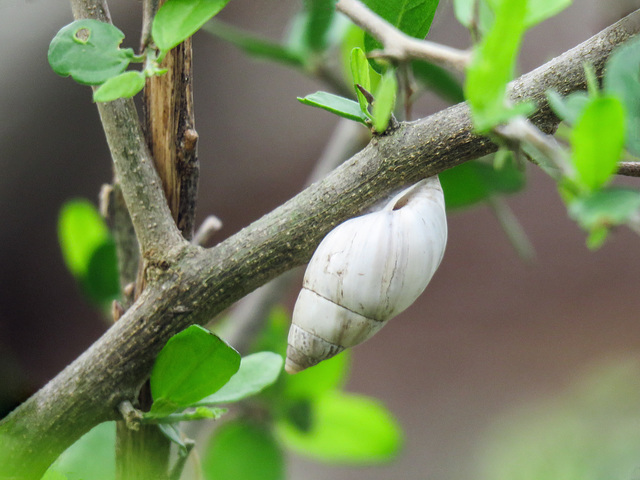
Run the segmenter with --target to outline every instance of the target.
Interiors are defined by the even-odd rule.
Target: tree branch
[[[466,104],[459,104],[425,119],[402,125],[390,134],[374,138],[369,145],[323,180],[312,185],[283,205],[210,250],[194,246],[168,250],[162,262],[150,266],[148,288],[122,318],[82,355],[0,423],[0,473],[13,478],[38,478],[55,458],[80,436],[98,423],[118,417],[118,405],[125,400],[132,400],[148,375],[156,355],[169,338],[190,324],[205,322],[253,290],[287,270],[306,262],[319,242],[333,226],[360,212],[401,186],[495,151],[498,147],[488,139],[474,134]],[[544,92],[552,86],[564,94],[584,87],[583,62],[589,62],[600,72],[612,49],[640,30],[640,9],[575,48],[514,82],[512,86],[513,97],[534,99],[540,108],[531,119],[543,131],[553,131],[558,121],[546,104]]]
[[[461,50],[408,36],[372,11],[358,0],[339,0],[336,5],[337,10],[343,13],[364,30],[368,32],[383,44],[384,50],[377,52],[372,52],[371,56],[388,58],[398,61],[404,61],[412,59],[421,59],[457,72],[463,72],[470,59],[470,52]]]
[[[120,99],[106,103],[97,103],[98,109],[113,161],[116,180],[119,183],[144,257],[153,258],[174,247],[185,244],[174,222],[162,189],[161,181],[154,167],[152,159],[144,139],[135,105],[132,99]],[[105,22],[111,22],[107,5],[104,0],[71,0],[72,9],[75,19],[91,18]]]

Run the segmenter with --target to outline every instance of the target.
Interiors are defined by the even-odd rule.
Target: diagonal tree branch
[[[370,144],[323,180],[312,185],[283,205],[212,249],[206,250],[193,246],[167,250],[163,261],[150,265],[148,288],[124,316],[81,356],[0,423],[0,477],[37,478],[58,455],[82,434],[99,422],[117,418],[117,406],[124,400],[132,400],[147,377],[156,355],[170,337],[190,324],[204,322],[250,292],[283,272],[307,261],[318,242],[336,224],[360,212],[401,186],[495,151],[497,145],[473,132],[466,104],[459,104],[425,119],[402,125],[388,135],[374,138]],[[512,86],[513,97],[534,99],[540,108],[532,118],[533,123],[549,133],[559,122],[546,105],[544,92],[552,87],[565,94],[585,87],[583,62],[591,62],[600,74],[612,49],[640,30],[639,10],[566,53],[514,82]],[[134,202],[128,206],[134,214],[138,204]]]

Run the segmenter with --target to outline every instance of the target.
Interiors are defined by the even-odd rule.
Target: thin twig
[[[516,216],[502,197],[490,196],[488,200],[489,205],[514,249],[520,258],[527,262],[533,262],[536,256],[534,247]]]
[[[149,45],[151,41],[151,37],[152,23],[156,13],[158,9],[159,0],[143,0],[143,5],[142,9],[143,11],[142,28],[140,44],[140,52],[143,52]]]
[[[572,176],[572,168],[563,149],[553,136],[546,134],[524,117],[516,117],[506,124],[495,129],[495,133],[511,141],[529,144],[535,148],[550,161],[552,165],[566,176]]]
[[[372,52],[371,57],[388,58],[399,62],[413,59],[422,59],[457,72],[463,72],[470,59],[470,52],[461,50],[408,36],[373,12],[358,0],[339,0],[336,5],[337,10],[342,12],[356,24],[369,33],[383,44],[384,48],[382,51]]]
[[[627,176],[636,177],[640,177],[640,162],[630,162],[627,161],[618,163],[618,169],[617,174]]]

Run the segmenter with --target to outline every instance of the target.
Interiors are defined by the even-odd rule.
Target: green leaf
[[[640,118],[640,66],[640,37],[636,36],[615,50],[609,58],[606,66],[604,78],[604,88],[606,92],[616,95],[623,100],[626,114],[626,146],[635,156],[640,156]]]
[[[414,76],[423,86],[432,91],[442,98],[453,103],[459,103],[464,101],[464,92],[460,81],[452,74],[446,70],[434,64],[424,61],[412,61],[412,67]]]
[[[98,425],[84,435],[63,453],[59,457],[46,472],[44,478],[48,480],[57,480],[62,474],[69,480],[113,480],[115,476],[115,422],[106,422]]]
[[[240,355],[218,337],[200,326],[194,325],[171,337],[156,359],[151,375],[151,390],[154,401],[150,413],[155,416],[163,416],[171,413],[179,408],[185,408],[220,389],[238,371],[240,363]]]
[[[374,95],[375,99],[373,105],[372,113],[375,130],[379,133],[383,133],[387,128],[395,105],[397,86],[397,82],[394,70],[388,70],[383,76]]]
[[[88,274],[91,259],[97,249],[107,242],[111,242],[110,233],[101,215],[91,202],[83,199],[67,201],[61,209],[58,221],[58,236],[64,260],[68,268],[74,276],[83,277]]]
[[[576,172],[576,180],[588,190],[596,190],[605,184],[615,172],[621,155],[624,143],[624,109],[622,103],[617,97],[609,96],[599,96],[591,99],[584,109],[571,133],[572,159]]]
[[[440,0],[366,0],[364,2],[369,8],[391,24],[406,34],[416,38],[423,39],[427,36]],[[367,33],[364,40],[365,51],[368,53],[381,47],[380,43]],[[374,69],[380,73],[381,69],[376,62],[372,62]]]
[[[263,39],[237,28],[217,20],[212,20],[203,25],[203,30],[230,43],[243,50],[247,54],[257,58],[276,62],[297,67],[304,66],[304,56],[298,52],[294,51],[287,47],[271,41]]]
[[[559,118],[573,126],[581,114],[583,109],[589,102],[589,97],[586,91],[576,91],[563,98],[560,94],[553,90],[548,90],[546,94],[550,107]]]
[[[335,14],[335,0],[304,0],[304,10],[305,16],[303,41],[305,49],[314,52],[319,52],[324,51],[327,45],[327,35]]]
[[[285,469],[284,458],[281,450],[270,431],[264,427],[245,420],[237,420],[223,425],[215,431],[204,454],[203,463],[203,470],[206,478],[212,480],[285,480]]]
[[[527,9],[525,17],[525,27],[528,29],[541,22],[556,15],[571,5],[572,0],[527,0]]]
[[[488,31],[494,20],[494,13],[486,0],[454,0],[454,14],[459,22],[468,29],[475,28],[482,36]]]
[[[366,397],[346,394],[336,391],[328,391],[323,395],[314,399],[312,403],[312,425],[307,433],[284,421],[277,422],[277,431],[279,438],[290,448],[297,453],[327,462],[356,465],[373,464],[392,460],[398,453],[402,444],[402,432],[396,421],[385,407],[376,401]]]
[[[342,387],[346,381],[349,372],[350,364],[350,351],[345,351],[311,368],[305,370],[295,375],[289,375],[285,376],[284,390],[284,396],[291,399],[312,398],[319,396],[330,390],[338,389]]]
[[[512,159],[504,164],[499,170],[485,160],[493,156],[489,156],[484,160],[466,162],[452,169],[447,170],[439,174],[440,181],[445,195],[445,204],[448,210],[467,207],[487,199],[494,194],[506,194],[515,193],[522,190],[525,185],[525,174]]]
[[[281,305],[277,305],[267,314],[266,325],[257,337],[251,348],[252,352],[268,351],[273,352],[284,358],[286,355],[288,331],[291,323],[291,318],[288,312]]]
[[[556,15],[573,3],[572,0],[527,0],[526,2],[527,6],[524,21],[525,28],[529,29],[541,22]],[[499,8],[499,5],[502,0],[480,0],[487,3],[494,12]]]
[[[619,187],[613,187],[600,190],[576,199],[569,204],[569,215],[584,229],[592,234],[588,241],[588,246],[593,249],[598,247],[603,243],[610,228],[624,224],[640,213],[640,192],[632,189]]]
[[[347,83],[352,83],[353,77],[351,67],[351,56],[354,48],[364,49],[364,42],[365,32],[360,28],[354,24],[350,23],[345,32],[340,42],[340,58],[344,76]],[[376,89],[382,76],[371,67],[371,63],[367,60],[369,64],[369,69],[368,67],[370,86],[369,91],[373,93]]]
[[[159,8],[152,25],[152,36],[158,48],[163,52],[167,52],[191,36],[225,7],[229,0],[168,0]]]
[[[531,106],[521,107],[523,110],[514,111],[514,107],[507,107],[506,102],[507,84],[513,78],[515,64],[521,41],[526,28],[524,22],[527,2],[504,0],[495,0],[497,3],[495,13],[495,21],[475,51],[472,61],[467,70],[467,75],[465,85],[465,94],[470,106],[475,126],[479,132],[485,132],[515,115],[530,113]]]
[[[68,480],[68,477],[61,473],[50,468],[45,473],[41,480]]]
[[[120,289],[118,265],[117,253],[115,243],[111,238],[97,247],[91,255],[87,273],[80,280],[84,290],[91,300],[99,304],[107,305],[113,300],[118,298],[120,294]]]
[[[369,63],[362,49],[357,47],[352,50],[350,66],[354,85],[359,85],[369,92],[371,92],[371,84],[369,72],[370,68]],[[368,114],[368,101],[356,86],[355,89],[359,104],[362,112],[366,115]]]
[[[165,437],[178,446],[179,455],[183,457],[189,452],[189,448],[184,442],[178,426],[172,423],[170,424],[159,424],[158,427]]]
[[[210,405],[236,402],[259,393],[264,389],[274,383],[281,374],[283,365],[283,358],[278,354],[271,352],[259,352],[242,358],[238,372],[229,380],[230,381],[214,394],[204,398],[193,405]]]
[[[95,85],[100,84],[124,71],[134,55],[131,49],[120,49],[119,46],[125,35],[118,29],[112,25],[94,20],[87,19],[76,21],[62,28],[51,41],[48,52],[48,61],[55,73],[62,76],[70,76],[80,84]]]
[[[128,71],[114,77],[111,77],[96,90],[93,95],[94,102],[109,102],[121,98],[130,98],[134,96],[144,88],[146,76],[141,72],[137,71]]]
[[[367,118],[360,108],[359,103],[349,99],[326,92],[320,91],[302,98],[298,97],[298,100],[303,104],[320,108],[345,118],[366,124]]]

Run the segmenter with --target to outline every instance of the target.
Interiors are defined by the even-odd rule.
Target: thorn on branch
[[[125,312],[125,308],[117,301],[119,300],[113,300],[112,305],[111,312],[114,323],[118,321],[122,316]]]
[[[359,84],[355,84],[356,88],[361,92],[369,104],[372,105],[374,101],[374,96],[361,85]]]
[[[110,218],[111,208],[113,198],[113,194],[114,190],[112,184],[102,184],[99,194],[99,210],[102,217],[108,220]]]
[[[196,232],[193,238],[192,242],[194,245],[205,246],[214,235],[216,233],[221,230],[223,225],[221,220],[214,215],[209,215],[203,222]]]

